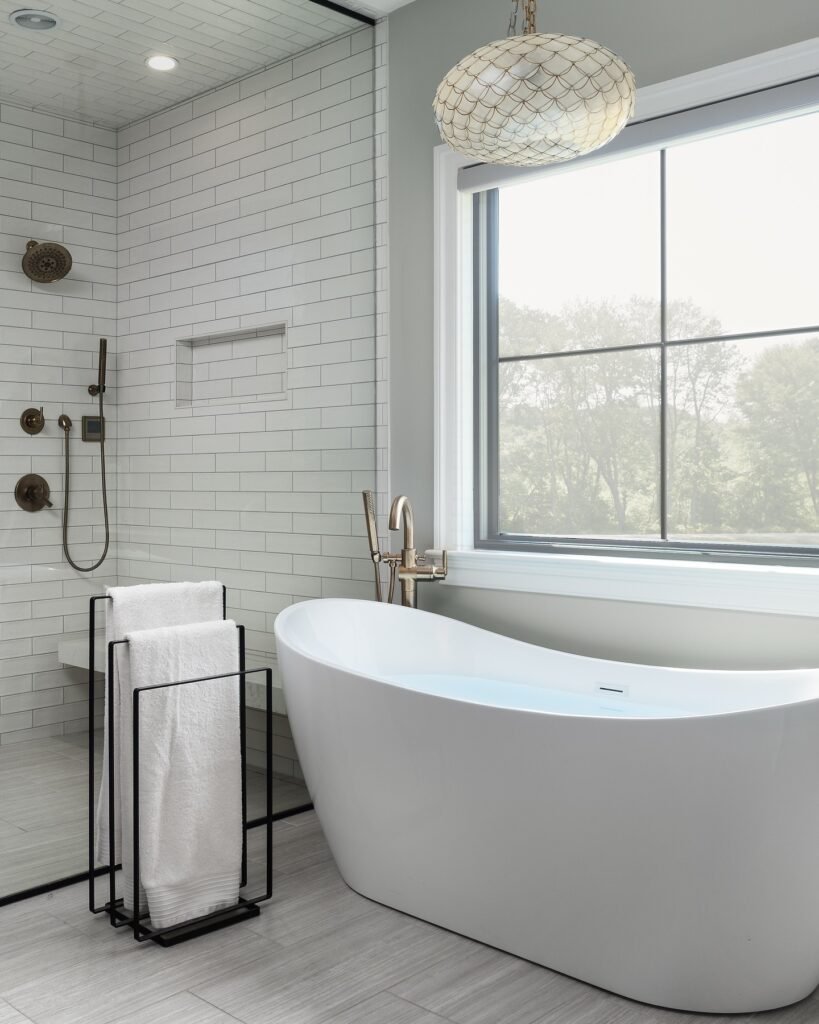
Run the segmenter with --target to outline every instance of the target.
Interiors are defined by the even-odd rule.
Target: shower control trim
[[[85,442],[100,443],[104,428],[104,420],[97,415],[83,415],[82,420],[82,440]]]
[[[15,489],[15,500],[20,508],[31,513],[41,511],[44,507],[53,508],[50,498],[50,489],[46,479],[36,474],[27,474],[20,478]]]
[[[38,409],[34,408],[29,408],[24,411],[20,418],[20,424],[23,431],[30,435],[34,435],[38,434],[43,430],[45,423],[45,419],[42,406]]]

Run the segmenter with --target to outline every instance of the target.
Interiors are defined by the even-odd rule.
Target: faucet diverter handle
[[[22,428],[27,434],[34,435],[39,433],[43,430],[45,423],[45,418],[43,414],[43,407],[26,409],[20,417],[20,424]]]
[[[427,549],[423,556],[418,556],[418,562],[430,576],[430,578],[439,579],[445,579],[448,573],[448,553],[446,549]]]

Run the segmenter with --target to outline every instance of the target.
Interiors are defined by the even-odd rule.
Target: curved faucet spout
[[[395,498],[392,504],[389,517],[389,530],[398,531],[403,517],[403,523],[404,537],[403,546],[406,550],[414,548],[414,525],[412,509],[408,496],[400,495]]]
[[[403,528],[403,546],[400,556],[393,554],[377,555],[389,564],[393,573],[397,567],[397,577],[401,585],[402,605],[413,608],[417,607],[417,583],[426,581],[432,582],[446,578],[447,572],[447,551],[429,551],[424,555],[418,555],[415,546],[413,513],[411,504],[407,495],[399,495],[392,502],[389,517],[389,531],[399,531]],[[392,583],[388,600],[392,602]],[[367,492],[365,492],[365,507],[367,504]]]

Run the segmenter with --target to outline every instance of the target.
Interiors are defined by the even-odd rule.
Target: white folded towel
[[[141,585],[108,588],[107,593],[110,598],[106,610],[106,664],[108,643],[123,640],[128,632],[159,627],[223,620],[223,587],[217,581]],[[123,737],[120,722],[123,696],[119,693],[122,661],[122,645],[115,649],[115,671],[114,731],[117,742],[113,784],[116,816],[115,859],[121,857],[121,837],[122,815],[119,780],[123,760],[121,756],[123,742],[127,744],[126,759],[130,765],[130,732]],[[96,815],[96,856],[98,864],[107,864],[109,860],[108,753],[108,687],[106,679],[105,697],[103,774]],[[126,699],[130,702],[130,686],[126,686]]]
[[[152,923],[157,928],[168,927],[237,904],[240,885],[242,849],[242,793],[239,694],[239,675],[174,687],[140,695],[139,770],[140,834],[140,872]],[[127,634],[131,678],[134,688],[239,671],[238,634],[235,622],[223,621],[133,632]],[[123,872],[132,863],[131,853],[123,846]],[[125,844],[130,814],[125,812],[122,837]],[[123,788],[123,810],[128,802]]]

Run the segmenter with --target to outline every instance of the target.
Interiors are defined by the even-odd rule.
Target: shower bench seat
[[[58,643],[57,657],[60,663],[65,666],[80,668],[87,672],[89,665],[89,645],[88,634],[65,635]],[[249,679],[247,683],[247,707],[263,710],[265,706],[264,686]],[[282,715],[286,714],[283,692],[278,672],[274,666],[273,689],[273,712]],[[99,675],[103,674],[106,661],[104,632],[100,631],[96,634],[95,645],[95,667]],[[271,663],[271,657],[247,652],[246,665],[248,669],[262,668]]]

